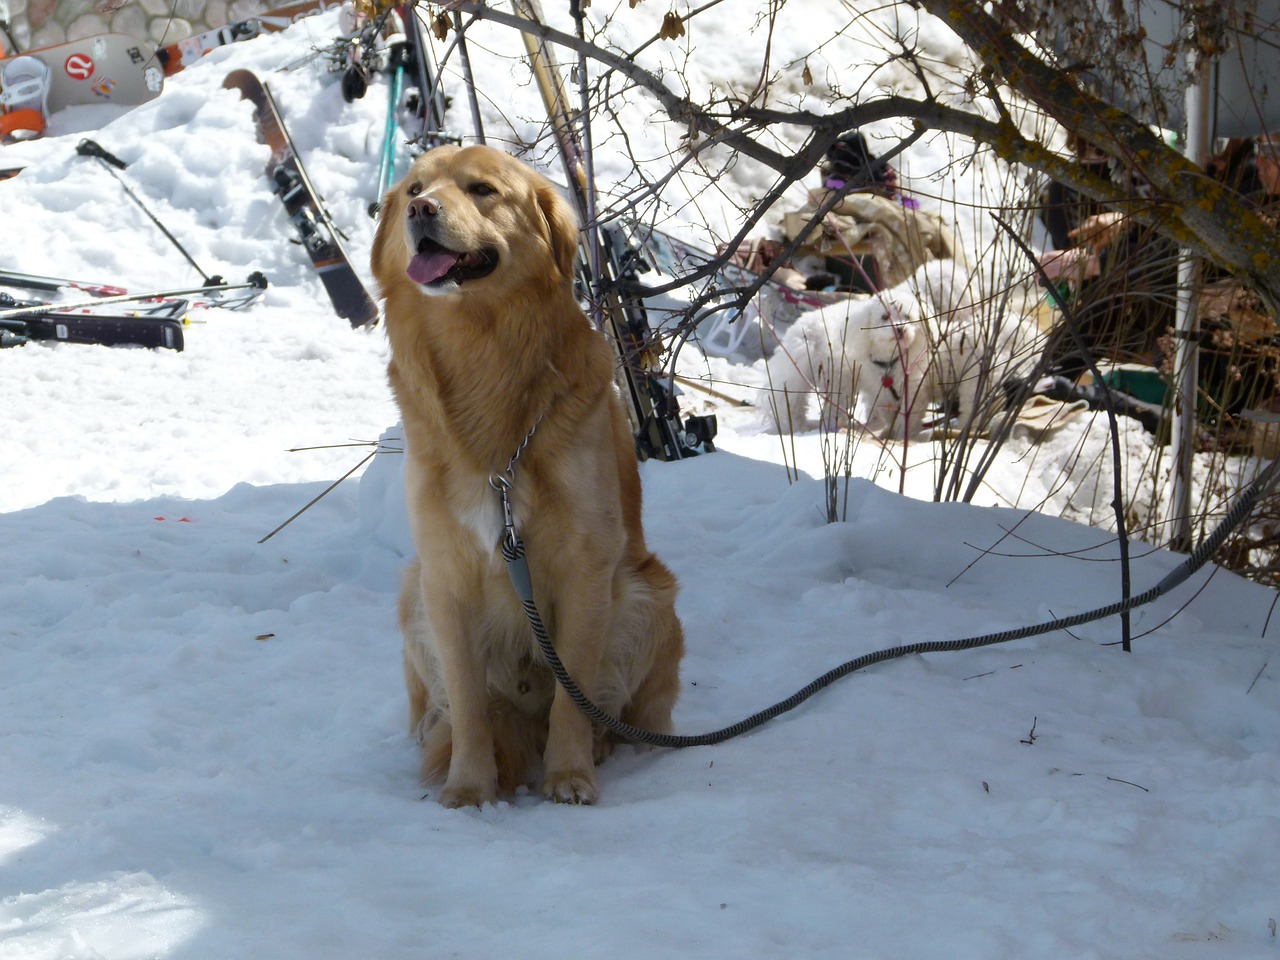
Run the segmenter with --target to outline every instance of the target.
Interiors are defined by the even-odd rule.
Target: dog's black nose
[[[411,200],[408,207],[408,219],[422,219],[435,217],[442,211],[442,204],[432,196],[426,195],[420,195]]]

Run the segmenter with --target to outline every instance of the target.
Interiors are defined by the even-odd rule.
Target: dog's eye
[[[483,197],[492,195],[497,192],[496,188],[487,182],[479,181],[471,184],[468,188],[468,192],[474,196]]]
[[[410,185],[407,191],[409,196],[414,197],[421,193],[422,187],[421,183],[415,183]]]

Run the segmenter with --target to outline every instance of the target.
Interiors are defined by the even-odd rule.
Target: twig
[[[1128,785],[1149,793],[1149,789],[1133,782],[1109,776],[1105,777],[1108,781]]]
[[[1269,664],[1269,660],[1264,662],[1253,679],[1246,691],[1246,696],[1250,693],[1258,681]]]
[[[364,447],[371,446],[378,447],[383,441],[353,441],[345,443],[320,445],[292,448],[288,448],[285,452],[307,452],[316,450],[333,449],[340,449],[352,447]],[[401,438],[386,438],[391,442],[401,442]]]
[[[1269,610],[1262,629],[1260,637],[1264,639],[1270,622],[1271,617],[1275,609],[1278,601],[1280,603],[1280,593],[1276,593],[1273,597]]]
[[[1033,745],[1037,739],[1036,732],[1036,725],[1039,717],[1033,717],[1033,722],[1027,738],[1021,740],[1018,742],[1029,745]]]
[[[674,375],[674,381],[686,385],[705,393],[715,399],[740,407],[755,407],[751,401],[731,396],[714,388],[707,386],[703,381],[681,375]]]
[[[342,476],[329,485],[319,494],[257,542],[263,544],[291,523],[377,455],[382,452],[381,448],[375,448]]]

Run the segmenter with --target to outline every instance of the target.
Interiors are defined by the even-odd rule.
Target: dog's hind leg
[[[502,795],[514,794],[518,787],[530,783],[530,772],[545,746],[547,730],[545,718],[529,716],[507,701],[496,698],[490,701],[490,719],[493,731],[499,790]]]
[[[649,582],[652,593],[645,625],[649,635],[642,641],[651,645],[650,666],[622,712],[621,718],[624,722],[641,729],[657,733],[669,733],[671,729],[671,715],[680,691],[679,668],[684,652],[684,638],[681,624],[674,610],[675,578],[656,557],[650,556],[640,571]]]
[[[438,719],[423,732],[420,748],[421,757],[420,780],[424,785],[438,783],[446,778],[449,771],[452,752],[452,731],[449,723],[443,719]]]
[[[399,620],[403,637],[403,667],[409,710],[409,733],[421,742],[425,731],[425,722],[431,707],[429,683],[432,673],[431,659],[421,639],[425,625],[425,612],[422,606],[420,584],[420,567],[415,559],[404,571],[399,600]]]

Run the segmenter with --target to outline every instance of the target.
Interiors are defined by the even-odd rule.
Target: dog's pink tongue
[[[438,250],[431,253],[415,255],[411,260],[406,271],[409,278],[416,283],[427,284],[437,280],[449,272],[460,259],[460,255],[446,250]]]

